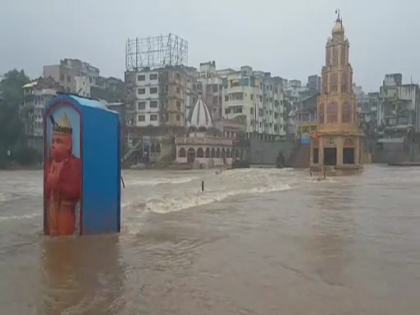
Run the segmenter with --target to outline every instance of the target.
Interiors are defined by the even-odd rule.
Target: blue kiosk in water
[[[51,236],[80,235],[111,233],[116,233],[120,232],[121,192],[120,122],[119,113],[110,110],[103,104],[98,101],[68,94],[59,94],[46,105],[43,116],[44,132],[44,233]]]

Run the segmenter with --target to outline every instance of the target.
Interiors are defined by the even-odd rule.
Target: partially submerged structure
[[[349,62],[349,42],[345,35],[343,24],[339,14],[332,30],[332,37],[327,40],[325,64],[322,70],[322,94],[318,96],[317,107],[318,123],[317,130],[311,137],[310,168],[312,172],[321,172],[331,175],[348,174],[359,171],[363,168],[364,154],[364,136],[360,129],[356,108],[356,98],[352,90],[353,70]]]
[[[211,168],[218,165],[231,164],[233,159],[239,157],[239,151],[233,148],[234,141],[240,134],[245,132],[245,125],[238,122],[235,129],[235,122],[229,121],[222,121],[217,124],[218,129],[206,104],[200,96],[190,113],[187,124],[187,130],[185,136],[175,138],[176,152],[176,163],[193,163],[196,168]]]

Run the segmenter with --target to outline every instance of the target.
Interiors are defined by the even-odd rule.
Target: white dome
[[[204,101],[200,97],[197,102],[192,109],[190,116],[189,122],[188,123],[188,127],[191,127],[197,129],[208,129],[213,127],[213,123],[212,118],[207,106]]]

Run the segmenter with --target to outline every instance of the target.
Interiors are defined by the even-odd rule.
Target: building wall
[[[69,92],[75,93],[74,71],[70,68],[64,65],[51,65],[47,66],[44,66],[43,71],[43,77],[46,78],[50,77],[54,79],[55,81],[59,83],[60,86],[64,91]]]
[[[405,143],[402,138],[401,141],[397,141],[397,139],[390,139],[391,141],[386,142],[376,147],[373,156],[373,163],[394,163],[409,162],[411,161],[416,162],[420,162],[420,147],[418,143],[412,145]]]
[[[210,62],[202,63],[200,65],[200,77],[198,78],[197,91],[201,94],[203,99],[207,105],[214,121],[220,120],[223,116],[222,102],[223,94],[223,80],[221,76],[220,77],[216,70],[216,65],[214,61]]]
[[[74,77],[75,85],[75,92],[79,95],[86,97],[90,97],[91,95],[91,87],[89,79],[89,77],[85,76],[76,76]]]
[[[258,139],[250,139],[250,163],[257,165],[275,165],[280,151],[286,160],[287,160],[295,147],[295,143],[292,141],[262,141]]]

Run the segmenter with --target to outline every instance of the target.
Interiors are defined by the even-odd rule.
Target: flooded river
[[[420,169],[368,166],[361,176],[329,179],[323,182],[311,181],[307,172],[271,169],[251,169],[227,171],[215,176],[214,171],[167,172],[155,171],[129,171],[124,173],[122,233],[118,236],[84,237],[52,240],[42,236],[42,176],[40,171],[0,172],[0,315],[33,314],[56,315],[60,314],[165,315],[223,315],[227,314],[256,315],[376,315],[420,315]],[[205,180],[205,193],[201,192],[201,180]]]

